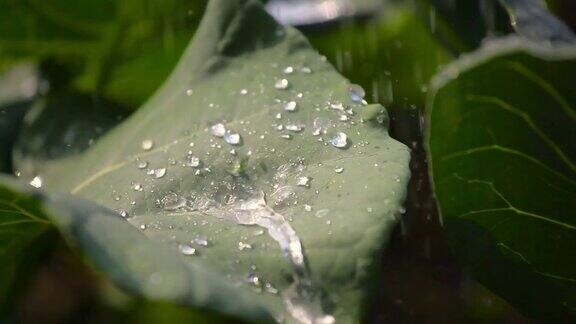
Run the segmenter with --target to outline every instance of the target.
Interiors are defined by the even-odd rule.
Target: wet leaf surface
[[[280,27],[265,13],[256,1],[220,1],[211,2],[201,27],[175,70],[163,86],[144,106],[82,154],[53,157],[31,173],[23,169],[23,178],[40,177],[46,190],[67,191],[113,210],[117,214],[101,211],[82,211],[84,202],[62,201],[57,210],[66,210],[68,203],[77,206],[73,211],[52,216],[65,234],[80,246],[91,259],[121,287],[144,296],[215,310],[247,319],[269,320],[273,317],[304,320],[347,321],[359,319],[370,294],[378,263],[375,259],[387,241],[405,197],[408,172],[409,149],[387,136],[388,118],[383,107],[363,102],[364,91],[352,85],[311,48],[303,36],[293,29]]]

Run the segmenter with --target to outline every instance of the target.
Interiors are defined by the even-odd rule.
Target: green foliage
[[[162,300],[214,310],[249,320],[270,320],[272,315],[290,318],[285,305],[288,300],[296,306],[310,307],[311,316],[330,314],[343,321],[359,321],[375,278],[378,255],[388,239],[405,196],[409,155],[408,148],[387,136],[387,112],[380,106],[354,102],[349,95],[350,84],[313,50],[298,31],[277,25],[255,1],[222,1],[212,1],[200,29],[172,74],[161,88],[144,106],[85,151],[89,129],[108,124],[105,117],[98,121],[88,112],[92,109],[77,97],[55,97],[32,111],[16,148],[15,166],[26,179],[40,174],[48,191],[67,191],[128,216],[128,222],[117,214],[82,201],[66,198],[54,203],[51,217],[66,237],[86,254],[98,268],[125,290],[155,300]],[[277,213],[272,227],[260,222],[260,226],[241,226],[233,221],[243,207],[232,200],[252,201],[262,194]],[[209,127],[218,122],[241,135],[240,145],[230,145],[210,133]],[[290,238],[290,249],[303,245],[306,264],[297,264],[277,244],[294,230],[297,238]],[[333,147],[329,142],[339,131],[349,135],[346,148]],[[167,210],[166,201],[177,196],[193,204]],[[58,127],[57,115],[77,109],[81,112],[69,114],[65,127]],[[184,255],[177,250],[189,243],[199,252],[197,256]],[[200,158],[202,166],[197,168],[185,164],[190,154]],[[253,287],[246,281],[250,273],[258,275],[262,287]],[[197,236],[209,238],[210,247],[192,243]],[[75,138],[66,152],[58,152],[66,138]],[[284,105],[290,101],[297,101],[296,111],[286,111]],[[276,82],[284,77],[288,80],[287,89],[278,89]],[[309,185],[296,185],[301,177],[309,177]],[[259,228],[268,230],[271,235],[254,235]],[[153,141],[153,148],[143,149],[142,142]],[[201,200],[208,200],[210,208],[202,209]],[[250,214],[255,215],[272,209],[257,209]],[[136,166],[146,161],[146,171]],[[314,135],[314,128],[320,126],[319,134]],[[294,72],[284,72],[289,65]]]
[[[44,61],[48,79],[56,79],[52,85],[61,88],[68,86],[84,92],[93,92],[112,101],[135,107],[155,91],[170,72],[195,29],[205,5],[203,0],[179,1],[175,0],[159,1],[150,0],[104,1],[93,0],[81,1],[59,0],[42,1],[34,0],[1,0],[0,25],[0,66],[24,60]]]
[[[419,9],[421,15],[431,20],[434,19],[438,28],[437,33],[449,49],[457,53],[470,51],[476,49],[485,38],[497,37],[512,32],[509,18],[505,10],[500,4],[500,0],[453,0],[449,1],[439,0],[421,0],[417,1]]]
[[[576,256],[574,248],[576,243],[574,210],[576,206],[576,134],[574,130],[576,97],[572,86],[576,80],[576,47],[545,47],[512,38],[490,43],[476,53],[464,57],[447,67],[434,83],[428,106],[428,152],[435,192],[447,233],[453,248],[465,265],[471,268],[482,283],[530,315],[550,320],[567,320],[576,318]]]
[[[42,246],[31,244],[49,232],[52,227],[44,212],[43,207],[38,200],[38,194],[29,189],[24,189],[12,179],[1,178],[3,184],[0,188],[0,301],[0,313],[8,312],[8,307],[13,306],[13,297],[18,295],[13,289],[18,280],[18,272],[29,272],[26,268],[21,268],[21,263],[32,264],[30,260],[36,257],[37,251],[42,250]]]
[[[17,169],[20,174],[37,174],[46,161],[61,159],[71,155],[79,154],[87,149],[103,135],[125,118],[128,114],[126,109],[115,104],[83,94],[65,92],[61,93],[55,92],[35,99],[25,117],[11,152],[12,162],[17,165]]]
[[[108,296],[107,305],[121,309],[125,322],[231,321],[221,315],[252,322],[296,321],[298,306],[307,318],[333,315],[338,322],[357,322],[365,316],[378,280],[378,256],[387,244],[407,192],[409,149],[388,136],[388,115],[382,106],[351,99],[351,83],[333,69],[366,88],[367,98],[390,107],[395,114],[417,115],[418,110],[400,111],[395,108],[423,107],[428,89],[428,153],[434,189],[449,240],[457,257],[483,284],[530,316],[551,321],[573,321],[576,317],[576,239],[573,213],[576,195],[574,84],[576,49],[564,44],[574,42],[574,34],[537,0],[381,1],[381,12],[373,15],[365,9],[379,7],[370,1],[355,4],[362,16],[304,29],[311,42],[327,59],[314,51],[306,39],[292,28],[282,28],[263,11],[257,0],[212,0],[194,40],[190,43],[206,4],[206,0],[129,1],[0,0],[0,71],[9,71],[0,78],[0,172],[14,173],[38,186],[42,181],[44,192],[25,187],[9,177],[0,177],[0,313],[7,320],[21,289],[39,259],[54,247],[55,229],[113,284],[129,295]],[[485,38],[515,32],[521,37],[492,41],[450,65],[429,85],[430,78],[456,54],[473,50]],[[212,134],[211,127],[218,123],[241,138],[235,144]],[[349,135],[345,148],[334,147],[330,142],[339,131]],[[394,124],[396,133],[417,133],[420,126]],[[490,314],[495,308],[478,307],[474,312]],[[286,103],[297,102],[294,111],[285,111]],[[286,78],[285,86],[274,84]]]

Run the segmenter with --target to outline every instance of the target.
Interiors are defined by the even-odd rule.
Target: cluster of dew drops
[[[280,111],[275,114],[275,121],[271,126],[280,133],[280,137],[287,140],[304,133],[305,125],[301,123],[289,122],[282,124],[283,114],[292,114],[301,109],[299,100],[305,95],[299,91],[292,100],[283,101],[275,98],[276,103],[280,104]],[[328,134],[328,128],[333,126],[331,119],[319,117],[313,120],[310,134],[325,145],[329,145],[337,149],[347,149],[351,144],[349,137],[344,131],[336,131],[326,138],[322,137]],[[224,122],[210,124],[207,130],[216,139],[222,140],[230,146],[229,153],[233,155],[237,154],[236,147],[243,146],[243,139],[241,134],[235,130],[227,128]],[[287,66],[281,69],[281,76],[275,80],[271,86],[277,91],[285,91],[290,89],[292,85],[288,78],[294,73],[313,74],[312,68],[303,66],[298,69],[292,66]],[[210,247],[213,243],[204,236],[199,235],[189,242],[178,244],[178,249],[181,254],[187,256],[199,256],[198,249]],[[353,117],[355,113],[349,106],[338,101],[327,101],[324,108],[337,113],[337,123],[354,123]],[[209,166],[205,166],[202,159],[193,153],[194,143],[191,141],[189,150],[182,161],[182,166],[194,168],[194,175],[201,175],[212,172]],[[256,272],[256,267],[252,266],[246,280],[248,284],[260,291],[276,294],[278,290],[268,282],[263,282]],[[170,193],[156,202],[166,210],[178,210],[187,204],[187,200],[173,193]],[[151,178],[158,179],[165,177],[168,171],[168,167],[149,168],[149,162],[142,160],[136,160],[136,167],[145,171]],[[365,93],[360,85],[350,84],[348,88],[348,95],[353,104],[368,105],[364,99]],[[299,176],[296,180],[295,186],[310,188],[311,177],[306,176]],[[154,140],[146,139],[141,142],[141,150],[150,152],[155,146]],[[237,243],[239,251],[252,250],[252,245],[241,241]],[[141,193],[145,189],[141,183],[133,183],[131,189]],[[128,213],[124,210],[117,210],[124,219],[129,217]],[[338,174],[344,172],[344,167],[335,167],[334,172]],[[242,89],[237,93],[243,96],[248,94],[248,90]],[[312,206],[305,204],[304,209],[308,212],[312,210]],[[265,231],[260,229],[255,231],[255,235],[262,235]],[[36,186],[40,180],[34,179],[30,184]],[[327,210],[320,210],[318,217],[322,217]],[[147,226],[143,223],[139,229],[146,230]],[[190,89],[186,91],[186,95],[190,95],[194,92]],[[223,147],[219,144],[214,144],[218,148]],[[118,195],[114,200],[121,200]],[[175,160],[170,164],[177,164]],[[130,204],[135,205],[134,200]],[[316,107],[318,111],[322,108]]]

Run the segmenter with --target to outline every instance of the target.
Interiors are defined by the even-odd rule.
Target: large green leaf
[[[305,322],[312,318],[330,319],[330,315],[343,322],[358,321],[374,284],[379,252],[385,246],[405,196],[408,177],[409,149],[387,136],[387,112],[380,106],[361,103],[361,91],[338,74],[295,29],[281,27],[264,12],[257,1],[213,0],[198,33],[169,79],[150,101],[84,153],[45,161],[35,172],[39,173],[47,190],[66,190],[124,214],[129,220],[119,225],[119,219],[76,212],[57,218],[72,240],[80,240],[83,248],[118,284],[145,296],[234,313],[245,318],[263,318],[257,307],[264,305],[270,314],[293,321],[289,314]],[[158,242],[180,252],[178,259],[185,267],[158,259],[167,275],[155,275],[148,265],[143,270],[131,264]],[[211,127],[217,122],[230,131],[225,138],[237,131],[241,137],[237,146],[213,135]],[[138,249],[130,242],[141,235],[138,229],[151,240]],[[346,146],[333,145],[332,140],[340,132],[347,134]],[[253,307],[233,307],[236,298],[252,301]],[[297,103],[294,111],[286,111],[292,101]],[[232,286],[239,297],[227,296]],[[113,261],[101,259],[108,255],[118,255]],[[195,166],[193,156],[200,158],[201,165]],[[195,278],[191,283],[184,280],[183,275]],[[38,176],[24,172],[23,177]]]
[[[30,190],[18,191],[12,190],[12,186],[17,186],[15,180],[5,182],[8,184],[0,186],[0,312],[9,311],[5,308],[12,306],[14,295],[10,294],[20,272],[26,272],[30,269],[21,269],[20,266],[23,260],[30,260],[34,258],[38,250],[44,249],[38,246],[31,247],[32,243],[44,235],[52,228],[33,192]],[[6,176],[1,176],[0,178],[4,181]]]
[[[9,288],[16,274],[17,262],[32,256],[29,250],[23,251],[43,234],[52,228],[52,222],[56,224],[65,237],[70,238],[70,243],[82,249],[97,267],[103,269],[118,286],[132,293],[146,296],[153,300],[168,300],[181,304],[192,304],[210,309],[216,309],[223,313],[234,314],[246,320],[269,320],[268,316],[264,309],[238,292],[232,287],[222,282],[213,274],[202,270],[191,264],[185,264],[177,253],[164,246],[148,239],[116,213],[89,201],[64,194],[47,194],[7,176],[0,176],[0,212],[2,233],[0,231],[0,270],[1,276],[0,293]],[[0,299],[2,307],[8,305],[8,300]]]
[[[576,96],[573,86],[576,81],[576,47],[544,47],[513,38],[491,43],[476,53],[464,57],[452,64],[435,80],[428,104],[428,146],[434,190],[452,247],[465,265],[473,269],[480,281],[528,314],[542,318],[559,320],[576,318],[576,182],[576,110]]]

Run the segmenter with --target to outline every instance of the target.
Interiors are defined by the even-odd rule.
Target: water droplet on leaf
[[[310,177],[304,176],[300,177],[298,177],[296,185],[297,184],[298,186],[309,187],[310,179],[311,181]]]
[[[155,169],[153,172],[154,177],[158,179],[164,177],[164,176],[166,173],[167,169],[165,168],[157,168],[159,169]]]
[[[173,192],[169,192],[171,193],[166,194],[159,202],[162,208],[167,211],[172,211],[180,209],[186,207],[187,203],[186,199]]]
[[[142,141],[141,145],[143,150],[148,151],[152,149],[154,145],[153,141],[148,139],[143,141]]]
[[[199,235],[194,239],[194,243],[205,247],[209,245],[209,242],[206,237]]]
[[[251,285],[255,287],[260,287],[260,284],[261,286],[260,280],[258,276],[252,273],[250,274],[249,274],[247,278],[247,282]]]
[[[339,132],[335,134],[330,140],[331,145],[337,148],[346,148],[348,145],[348,138],[346,134],[342,132]]]
[[[191,167],[195,168],[200,167],[201,163],[199,157],[192,155],[187,155],[185,159],[185,165]]]
[[[241,142],[241,135],[235,132],[227,131],[224,135],[224,139],[228,144],[235,145],[239,145]]]
[[[43,184],[43,181],[41,177],[40,176],[36,176],[28,183],[32,186],[36,188],[41,188]]]
[[[179,251],[183,254],[188,256],[197,254],[196,253],[196,249],[188,245],[184,244],[180,244],[178,247]]]
[[[278,292],[278,288],[277,290],[274,286],[273,287],[271,283],[266,283],[265,286],[265,291],[272,294],[277,294]]]
[[[241,241],[239,242],[238,243],[238,248],[241,252],[242,251],[246,249],[252,249],[252,245],[247,243],[245,243]]]
[[[342,103],[338,102],[332,102],[334,103],[330,103],[330,108],[336,110],[343,111],[344,109],[344,105]]]
[[[348,88],[349,95],[352,101],[357,103],[361,103],[365,95],[365,93],[364,89],[360,86],[356,84],[351,84]]]
[[[276,81],[274,86],[275,88],[280,90],[284,90],[288,89],[289,85],[289,81],[286,79],[280,79]]]
[[[298,132],[302,131],[303,127],[303,126],[296,124],[287,124],[286,126],[286,130],[294,132]]]
[[[296,110],[297,108],[297,103],[294,101],[289,101],[284,105],[284,109],[285,111],[289,111],[291,112]]]
[[[224,136],[226,132],[225,126],[221,123],[216,123],[218,124],[215,124],[210,127],[210,131],[213,136],[220,137],[224,137]]]

